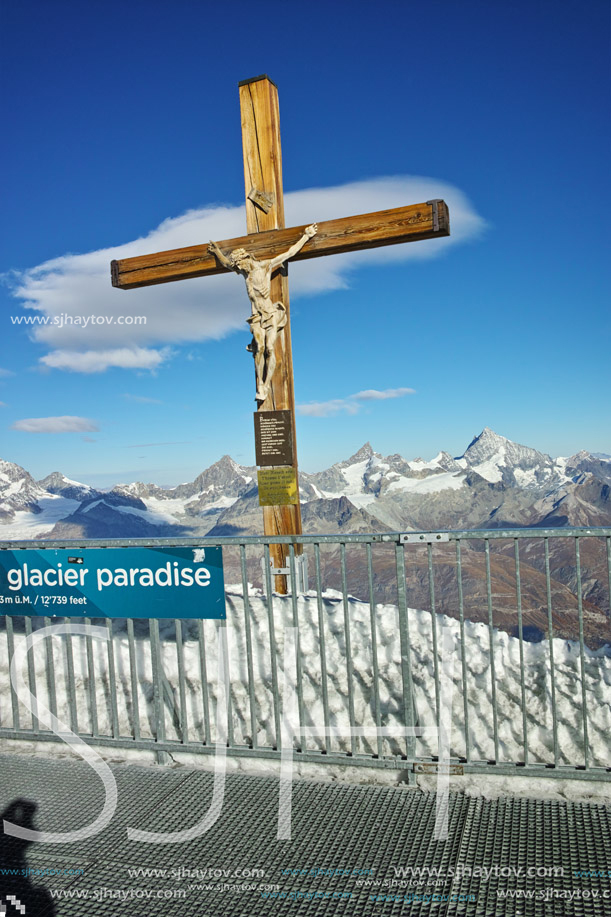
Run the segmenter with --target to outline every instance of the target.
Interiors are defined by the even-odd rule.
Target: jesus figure
[[[278,334],[287,323],[286,309],[282,301],[271,302],[271,276],[275,270],[300,251],[307,241],[315,235],[318,228],[316,223],[305,228],[301,238],[284,253],[269,260],[258,260],[242,248],[236,249],[226,257],[216,243],[211,241],[207,248],[224,267],[244,276],[248,295],[251,303],[252,314],[247,321],[250,325],[253,337],[247,348],[254,356],[256,376],[256,402],[263,402],[267,398],[272,377],[276,366],[275,345]]]

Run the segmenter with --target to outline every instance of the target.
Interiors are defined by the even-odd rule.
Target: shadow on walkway
[[[20,798],[13,801],[0,815],[0,913],[10,917],[53,917],[56,912],[50,893],[44,888],[32,884],[29,874],[25,854],[32,841],[4,834],[3,821],[7,821],[25,828],[36,830],[34,823],[34,817],[37,807],[35,803],[26,799]]]

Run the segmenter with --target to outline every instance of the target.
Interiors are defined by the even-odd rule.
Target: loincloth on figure
[[[247,321],[252,328],[258,325],[264,331],[275,327],[278,331],[285,327],[287,323],[287,318],[286,309],[281,301],[272,304],[267,308],[257,312],[249,317]]]

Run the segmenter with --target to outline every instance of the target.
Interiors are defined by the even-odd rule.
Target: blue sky
[[[0,384],[2,455],[41,477],[55,470],[101,487],[132,479],[171,484],[190,479],[226,452],[244,464],[253,464],[254,375],[245,322],[250,307],[240,279],[232,275],[126,292],[110,288],[109,259],[240,235],[244,228],[238,81],[266,72],[279,86],[287,224],[309,222],[442,197],[451,205],[452,238],[295,264],[289,272],[300,466],[312,472],[348,456],[368,439],[377,451],[430,458],[442,448],[458,455],[484,426],[555,456],[583,449],[611,453],[608,341],[609,72],[608,3],[598,2],[388,2],[373,6],[351,2],[259,3],[234,2],[229,9],[206,2],[23,1],[1,7],[3,112],[2,343]],[[146,315],[147,326],[31,327],[11,323],[11,316],[62,315]]]

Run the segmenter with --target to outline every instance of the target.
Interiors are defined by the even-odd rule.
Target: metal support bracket
[[[296,594],[306,594],[308,591],[308,567],[307,556],[305,553],[294,557],[296,584]],[[274,566],[270,560],[269,570],[272,576],[282,575],[287,577],[287,581],[290,591],[292,591],[291,574],[291,569],[290,565],[284,566]],[[261,565],[263,582],[265,585],[266,579],[265,559],[261,558]]]
[[[271,210],[275,202],[275,195],[271,192],[262,191],[252,187],[247,197],[266,214]]]
[[[413,767],[414,774],[422,774],[435,775],[439,773],[452,776],[460,776],[464,775],[464,770],[462,765],[458,764],[436,763],[415,763]]]
[[[443,202],[443,199],[431,199],[425,203],[432,206],[433,228],[434,233],[439,231],[439,217],[438,204]]]
[[[428,543],[434,543],[449,542],[449,533],[418,533],[408,533],[400,534],[399,539],[399,544]]]

